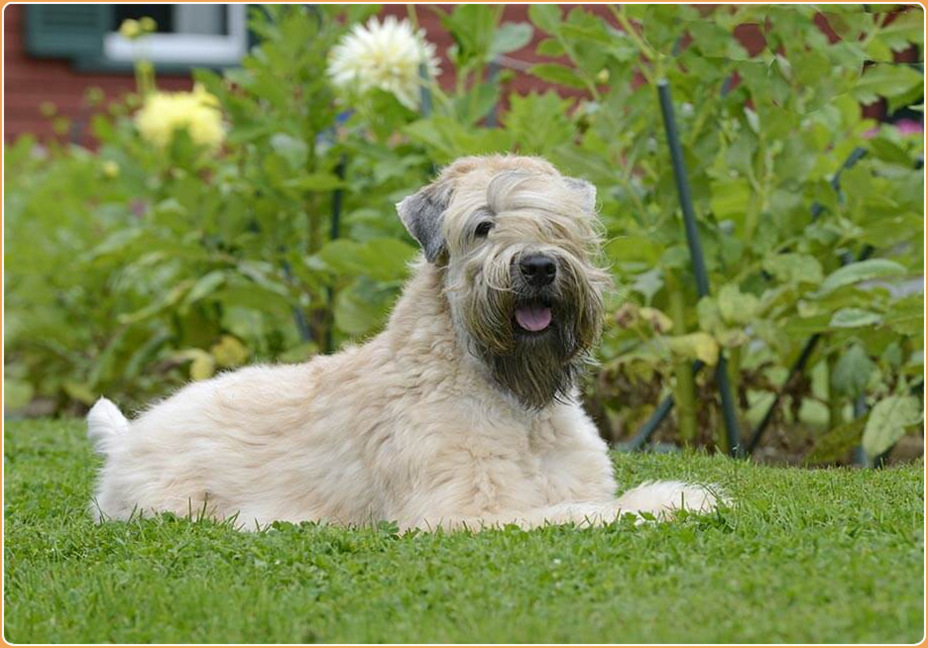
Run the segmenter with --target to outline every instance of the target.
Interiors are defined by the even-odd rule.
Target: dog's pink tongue
[[[542,331],[550,325],[552,318],[551,309],[547,307],[538,307],[524,306],[516,309],[515,316],[518,325],[527,331],[534,332]]]

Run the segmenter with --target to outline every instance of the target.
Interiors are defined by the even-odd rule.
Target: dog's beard
[[[472,299],[463,308],[472,348],[490,370],[493,378],[501,387],[509,391],[525,406],[532,409],[540,409],[557,400],[570,400],[576,380],[591,359],[589,351],[599,337],[603,307],[601,298],[593,286],[584,281],[580,270],[565,263],[558,269],[562,276],[552,285],[540,290],[524,285],[516,274],[506,275],[504,285],[494,284],[493,278],[485,275],[468,291]],[[541,331],[527,330],[518,324],[517,309],[536,311],[550,308],[550,323]]]
[[[540,409],[555,400],[565,400],[569,398],[576,379],[585,361],[585,354],[581,351],[574,329],[575,325],[567,310],[551,303],[552,321],[542,332],[521,331],[513,315],[510,322],[513,343],[506,353],[484,353],[484,361],[490,366],[495,381],[515,395],[522,404],[529,408]],[[516,308],[529,306],[538,307],[534,299],[524,300],[520,299],[516,303]]]

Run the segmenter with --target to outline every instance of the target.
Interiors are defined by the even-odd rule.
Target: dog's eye
[[[491,229],[493,228],[494,224],[492,221],[481,221],[475,229],[475,237],[486,237]]]

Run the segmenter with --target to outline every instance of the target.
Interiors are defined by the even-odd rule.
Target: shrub
[[[238,68],[219,75],[201,70],[194,93],[157,93],[151,79],[140,78],[140,93],[115,102],[92,120],[99,147],[95,153],[70,145],[53,145],[39,158],[33,141],[25,139],[7,152],[7,163],[16,168],[7,205],[8,247],[7,304],[11,317],[6,344],[11,356],[7,375],[21,404],[36,395],[55,411],[88,405],[102,392],[139,404],[190,378],[200,379],[245,362],[301,360],[349,335],[362,335],[377,327],[405,274],[405,262],[415,253],[386,209],[393,194],[420,185],[429,171],[424,159],[390,182],[376,182],[354,172],[370,160],[356,140],[363,133],[340,132],[338,107],[324,71],[329,49],[366,8],[345,9],[274,6],[252,12],[251,27],[263,40]],[[345,195],[345,240],[330,242],[330,206],[335,190]],[[346,154],[351,162],[345,180],[339,175],[339,164]],[[364,220],[372,210],[381,210],[377,219]],[[216,122],[220,108],[227,124]]]
[[[923,374],[922,294],[893,299],[893,285],[868,280],[919,276],[923,263],[923,174],[917,162],[923,154],[921,137],[905,137],[893,128],[864,118],[859,105],[883,96],[892,110],[921,97],[922,74],[893,61],[892,52],[921,44],[921,9],[897,16],[865,13],[858,8],[770,7],[724,7],[707,14],[705,8],[629,6],[611,10],[621,32],[575,9],[563,20],[551,6],[532,8],[535,25],[552,36],[538,48],[551,55],[567,55],[573,67],[542,64],[535,73],[586,88],[590,97],[576,110],[577,137],[548,153],[560,166],[597,182],[612,240],[607,246],[624,302],[608,335],[597,397],[608,413],[626,425],[635,423],[654,403],[643,403],[637,414],[626,402],[637,392],[655,396],[661,384],[673,384],[681,440],[711,442],[711,430],[723,427],[709,416],[715,409],[695,406],[714,397],[706,375],[694,386],[690,365],[696,358],[712,365],[720,349],[726,353],[741,405],[756,422],[810,335],[823,335],[813,367],[820,364],[826,389],[786,385],[790,396],[780,414],[787,422],[811,403],[826,401],[829,428],[837,429],[849,416],[850,402],[866,392],[870,405],[886,397],[907,395]],[[697,299],[665,138],[658,119],[654,83],[666,77],[676,98],[681,137],[713,291],[710,297]],[[736,38],[736,30],[755,25],[766,42],[760,51],[748,53]],[[851,168],[840,169],[858,148],[867,154]],[[820,27],[824,20],[838,36],[832,43]]]

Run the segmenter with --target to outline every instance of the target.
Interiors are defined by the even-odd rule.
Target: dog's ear
[[[404,199],[396,206],[400,218],[410,235],[418,241],[421,246],[426,258],[430,262],[435,262],[445,249],[445,242],[441,232],[442,218],[450,202],[451,194],[451,189],[449,184],[445,182],[438,182],[425,187],[417,193]]]
[[[595,213],[596,201],[596,187],[591,183],[585,180],[569,177],[564,177],[568,186],[580,194],[581,205],[584,210],[591,214]]]

